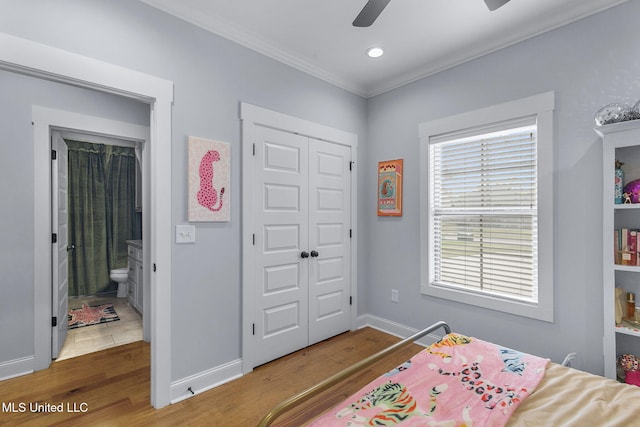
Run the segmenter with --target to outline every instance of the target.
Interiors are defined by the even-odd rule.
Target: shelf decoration
[[[626,204],[633,203],[631,204],[640,203],[640,180],[633,180],[625,185],[622,192],[624,199],[624,203]],[[617,196],[616,198],[616,204],[617,202]],[[617,175],[616,180],[617,182]]]
[[[630,354],[624,354],[617,358],[617,374],[618,380],[625,382],[625,383],[640,386],[640,360],[637,356]]]
[[[402,216],[402,186],[403,164],[403,159],[383,161],[378,163],[378,205],[377,212],[378,216]]]
[[[615,187],[614,192],[615,204],[623,204],[623,194],[624,172],[622,168],[624,163],[616,160],[615,167]]]
[[[625,297],[626,291],[622,288],[616,287],[615,290],[615,322],[617,326],[622,324],[624,309],[623,309],[625,302]]]
[[[230,202],[229,198],[230,176],[230,145],[227,143],[189,136],[188,141],[188,220],[192,222],[217,221],[230,221]]]
[[[625,104],[612,103],[604,106],[597,111],[594,118],[597,126],[626,121],[633,119],[631,107]]]
[[[594,119],[597,126],[601,126],[609,124],[632,120],[640,119],[640,100],[638,100],[632,107],[626,104],[614,103],[608,104],[599,109],[595,114]]]
[[[640,229],[619,228],[614,230],[614,263],[618,265],[631,266],[640,266],[640,248],[638,245],[638,237]]]

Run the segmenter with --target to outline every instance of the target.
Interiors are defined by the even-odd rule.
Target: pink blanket
[[[445,427],[464,426],[504,426],[511,415],[525,398],[532,393],[542,378],[548,361],[544,359],[457,334],[449,334],[416,355],[402,365],[373,381],[330,412],[312,422],[310,426],[392,426],[400,423],[404,426],[441,426]]]

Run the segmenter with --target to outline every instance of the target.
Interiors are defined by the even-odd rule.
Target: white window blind
[[[537,216],[537,140],[535,118],[527,121],[502,125],[500,129],[490,129],[462,134],[439,136],[430,141],[430,225],[432,236],[432,285],[498,296],[504,298],[536,303],[538,299],[537,272],[538,223]]]

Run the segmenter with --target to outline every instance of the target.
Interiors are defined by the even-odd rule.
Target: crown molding
[[[187,15],[182,8],[175,8],[165,5],[161,5],[149,0],[139,0],[149,6],[162,11],[200,28],[282,63],[343,89],[362,97],[368,97],[368,93],[363,86],[320,68],[301,58],[275,46],[267,42],[258,35],[211,14],[208,14],[204,11],[191,10]]]

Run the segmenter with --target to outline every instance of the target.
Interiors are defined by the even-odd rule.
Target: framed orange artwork
[[[378,162],[378,205],[377,212],[378,216],[402,216],[402,189],[403,159],[392,160]]]

